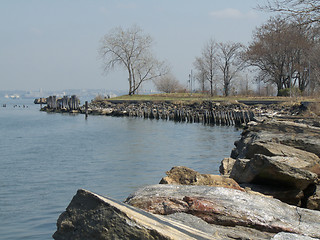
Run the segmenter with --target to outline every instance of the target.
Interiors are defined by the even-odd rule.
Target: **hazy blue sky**
[[[72,88],[82,88],[127,89],[127,73],[119,69],[107,75],[103,75],[101,61],[98,57],[98,50],[101,38],[111,29],[118,26],[129,27],[135,24],[139,26],[154,39],[154,52],[159,60],[165,60],[171,65],[173,73],[181,82],[185,83],[192,68],[195,57],[199,55],[204,44],[211,38],[221,41],[238,41],[246,44],[251,40],[252,32],[255,28],[268,19],[267,14],[253,10],[260,3],[264,0],[146,0],[128,1],[124,0],[0,0],[0,90],[36,90],[40,88],[47,90],[58,90]]]

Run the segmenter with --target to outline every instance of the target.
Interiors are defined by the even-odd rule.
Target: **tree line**
[[[320,18],[319,14],[320,0],[274,0],[268,1],[266,5],[257,7],[262,11],[279,12],[280,14],[270,19],[255,29],[250,43],[246,46],[238,42],[217,42],[213,39],[209,39],[204,45],[201,52],[194,60],[195,73],[194,77],[197,81],[199,86],[198,91],[205,92],[211,95],[221,95],[225,96],[248,93],[251,84],[255,83],[260,87],[260,83],[267,87],[275,88],[278,96],[295,95],[309,95],[316,94],[320,89],[320,64],[318,60],[320,55],[320,37],[319,26]],[[150,35],[144,33],[137,25],[130,28],[126,29],[119,27],[111,30],[101,41],[99,55],[103,60],[104,70],[108,72],[117,66],[124,68],[128,74],[129,95],[136,94],[138,90],[145,81],[153,81],[158,91],[168,92],[186,91],[185,87],[173,76],[167,63],[157,60],[152,52],[152,45],[153,41]],[[248,74],[253,81],[249,83]],[[193,77],[189,82],[193,81]]]

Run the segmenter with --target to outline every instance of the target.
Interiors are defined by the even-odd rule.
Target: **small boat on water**
[[[13,94],[15,95],[11,95],[10,98],[13,99],[19,99],[21,97],[17,94]]]
[[[16,94],[9,95],[7,94],[3,97],[8,98],[15,99],[19,99],[20,97],[20,95]]]

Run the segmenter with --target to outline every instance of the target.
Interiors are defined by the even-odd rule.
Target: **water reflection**
[[[240,136],[240,132],[231,127],[206,126],[201,124],[175,123],[170,121],[133,118],[119,118],[100,116],[90,116],[86,121],[83,115],[76,115],[48,114],[41,112],[36,108],[30,108],[19,111],[7,109],[1,111],[0,118],[1,146],[0,191],[0,234],[5,239],[50,239],[56,227],[55,223],[59,215],[63,211],[79,188],[84,188],[122,201],[132,192],[141,186],[158,183],[168,170],[175,166],[187,166],[200,172],[217,174],[220,162],[225,157],[229,156],[234,143]]]

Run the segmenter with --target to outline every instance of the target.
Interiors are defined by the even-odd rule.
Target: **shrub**
[[[98,94],[94,99],[94,101],[101,101],[105,99],[106,97],[100,94]]]
[[[159,79],[154,81],[154,83],[158,91],[166,93],[182,92],[186,91],[185,90],[178,80],[172,75],[170,74],[164,76]]]
[[[299,88],[295,87],[291,88],[291,89],[290,88],[280,89],[278,92],[278,96],[282,96],[286,97],[290,96],[290,91],[291,91],[291,96],[301,96],[301,90]]]

